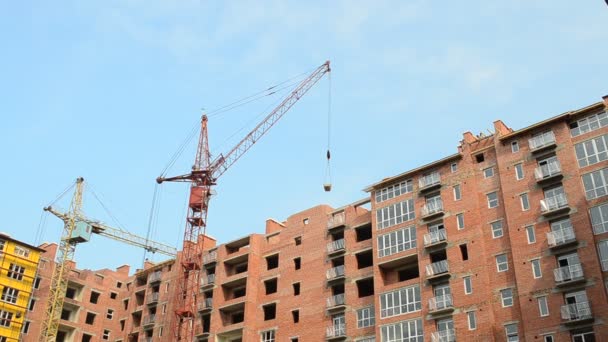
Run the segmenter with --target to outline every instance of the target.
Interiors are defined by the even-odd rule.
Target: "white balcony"
[[[435,199],[424,204],[421,210],[421,216],[424,217],[430,216],[443,212],[443,204],[441,199]]]
[[[327,229],[329,229],[344,225],[345,223],[345,212],[341,212],[331,215],[327,223]]]
[[[326,276],[327,280],[331,280],[336,278],[344,276],[345,272],[345,268],[344,265],[339,265],[341,266],[334,267],[328,270],[327,269]]]
[[[580,264],[574,264],[554,269],[554,278],[556,283],[560,283],[567,282],[575,280],[582,279],[584,275],[582,265]]]
[[[561,174],[561,165],[557,159],[546,164],[536,168],[534,173],[537,181],[541,181]]]
[[[547,233],[547,239],[549,247],[557,247],[568,243],[576,240],[576,236],[572,227],[568,227],[559,230]]]
[[[426,273],[427,277],[433,277],[441,274],[446,273],[449,271],[449,265],[447,261],[448,260],[440,260],[442,261],[435,262],[430,264],[426,266]]]
[[[592,314],[590,304],[589,302],[581,302],[579,303],[569,304],[561,306],[561,317],[563,321],[569,322],[573,322],[590,319],[593,317]]]
[[[433,173],[426,175],[419,179],[419,188],[420,190],[432,187],[436,185],[440,184],[441,181],[439,172],[433,172]]]
[[[444,310],[453,308],[453,304],[451,294],[447,294],[442,296],[433,297],[429,299],[429,312],[442,311]]]
[[[345,337],[346,335],[346,328],[345,324],[335,324],[335,325],[327,327],[326,332],[326,338],[330,338]]]
[[[567,198],[565,194],[561,193],[551,197],[540,200],[541,209],[541,213],[543,213],[543,215],[551,213],[568,207],[568,203]]]
[[[556,143],[556,139],[554,133],[551,131],[547,131],[549,132],[546,132],[529,139],[529,146],[531,151],[533,151],[541,149],[552,145]]]
[[[434,245],[438,243],[443,242],[447,240],[447,233],[445,229],[441,229],[434,232],[424,235],[424,243],[425,247],[428,246]]]
[[[453,329],[448,329],[446,330],[438,331],[431,334],[431,341],[434,342],[454,342],[456,341],[456,337],[455,330]]]
[[[206,263],[204,264],[215,262],[217,259],[217,251],[211,251],[203,256],[203,263]]]
[[[214,284],[215,282],[216,275],[214,274],[208,274],[205,278],[205,276],[202,277],[201,282],[201,286],[205,286]]]
[[[326,249],[328,254],[335,253],[333,252],[343,251],[345,248],[345,241],[344,239],[340,239],[331,242],[327,244]]]
[[[332,296],[328,298],[327,299],[327,308],[330,308],[338,306],[345,305],[345,294],[339,294],[337,295]]]

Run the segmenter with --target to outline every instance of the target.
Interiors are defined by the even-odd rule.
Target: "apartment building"
[[[493,135],[464,133],[455,154],[380,181],[367,187],[365,199],[336,209],[323,204],[295,214],[283,221],[267,220],[264,234],[252,234],[221,245],[205,236],[200,292],[193,294],[176,294],[179,259],[148,265],[129,277],[128,270],[84,272],[77,324],[62,320],[62,327],[77,327],[64,341],[175,341],[173,303],[176,295],[198,295],[199,310],[192,324],[198,341],[231,342],[247,341],[280,342],[354,341],[358,342],[465,341],[565,341],[584,342],[608,340],[608,99],[577,110],[566,112],[517,131],[496,120]],[[104,307],[86,303],[91,291],[100,292],[100,298],[111,297]],[[102,318],[98,326],[86,326],[88,311]],[[115,310],[111,320],[105,316],[107,307]],[[104,277],[98,285],[92,286],[98,274]],[[42,299],[44,288],[33,293]],[[85,334],[92,334],[95,339],[85,339]]]
[[[29,301],[31,296],[32,290],[37,283],[35,282],[39,259],[42,251],[38,248],[12,238],[5,234],[0,234],[0,288],[1,292],[0,299],[0,342],[21,341],[21,331],[27,332],[30,329],[29,322],[24,320]]]

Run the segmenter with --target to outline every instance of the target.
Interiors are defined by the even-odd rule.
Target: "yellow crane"
[[[113,228],[100,222],[87,218],[82,212],[82,202],[84,187],[84,180],[81,176],[76,181],[74,194],[68,212],[63,214],[49,206],[44,209],[64,221],[64,227],[59,246],[56,264],[51,280],[50,293],[47,304],[46,315],[42,325],[42,329],[39,342],[54,342],[58,333],[60,317],[67,289],[70,266],[74,256],[76,245],[80,243],[88,242],[92,234],[96,234],[139,247],[151,252],[157,252],[175,258],[177,251],[174,247],[139,236],[120,229]]]

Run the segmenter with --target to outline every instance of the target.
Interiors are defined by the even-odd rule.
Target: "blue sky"
[[[0,39],[2,43],[0,89],[0,147],[2,153],[0,231],[34,244],[42,209],[79,176],[83,175],[123,227],[145,236],[156,178],[200,116],[202,108],[213,109],[318,66],[329,58],[332,63],[332,168],[334,191],[323,193],[327,131],[328,80],[322,80],[258,143],[220,179],[210,209],[208,233],[223,243],[253,232],[263,233],[266,218],[284,219],[292,214],[323,202],[336,207],[364,198],[363,187],[379,180],[455,152],[464,131],[487,132],[497,118],[516,129],[557,114],[596,102],[608,93],[606,63],[608,52],[608,9],[604,1],[416,1],[235,1],[231,2],[131,0],[102,1],[8,2],[0,3]],[[153,227],[153,238],[171,245],[181,246],[187,193],[183,184],[163,184],[159,189],[158,221]],[[75,257],[82,268],[111,268],[127,263],[139,267],[143,252],[96,236],[91,243],[79,246]],[[246,131],[226,139],[262,113],[269,103],[260,102],[209,120],[212,153],[226,152]],[[58,241],[62,225],[55,217],[46,217],[41,241]],[[90,194],[85,199],[85,212],[91,217],[115,224]],[[192,143],[168,174],[187,173],[195,155]],[[69,196],[58,203],[67,209]]]

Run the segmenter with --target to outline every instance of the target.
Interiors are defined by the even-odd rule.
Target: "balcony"
[[[436,262],[432,263],[426,266],[426,276],[428,281],[430,282],[442,279],[449,276],[449,265],[447,260],[443,260]]]
[[[340,309],[344,309],[345,305],[345,294],[343,293],[341,294],[335,295],[328,298],[327,299],[327,310],[330,311],[336,311]]]
[[[346,337],[346,328],[345,324],[336,324],[334,325],[326,328],[326,338],[328,341],[331,340],[345,339]]]
[[[565,325],[575,325],[585,323],[593,320],[593,317],[590,304],[589,302],[581,302],[579,303],[569,304],[561,306],[561,316],[562,320]]]
[[[446,295],[434,297],[429,299],[429,313],[433,315],[437,315],[452,312],[454,308],[451,295],[447,293]]]
[[[432,173],[424,176],[419,179],[419,192],[421,193],[425,193],[435,189],[437,189],[441,187],[441,181],[439,172],[434,172]]]
[[[345,276],[345,269],[344,265],[339,265],[341,266],[334,267],[326,271],[326,277],[328,282],[330,282],[336,280],[343,279]]]
[[[562,229],[547,233],[547,237],[548,245],[550,249],[560,249],[569,246],[574,246],[577,242],[573,227],[568,227]]]
[[[212,310],[213,304],[213,299],[211,298],[205,298],[203,301],[198,304],[198,310],[199,312],[203,312]]]
[[[210,287],[214,285],[216,276],[215,274],[208,274],[206,277],[204,276],[201,277],[201,287],[204,288]]]
[[[421,211],[421,217],[423,220],[427,220],[435,218],[444,214],[442,199],[436,199],[435,200],[429,201],[422,206]]]
[[[566,213],[570,210],[567,199],[566,194],[561,193],[551,197],[546,198],[540,201],[541,209],[541,214],[546,217],[548,217]]]
[[[577,283],[584,282],[585,278],[584,277],[583,269],[581,264],[574,264],[554,269],[554,277],[556,284],[556,286],[561,287]]]
[[[208,264],[213,263],[217,261],[217,250],[216,252],[215,250],[208,253],[203,256],[203,262],[204,264]]]
[[[453,329],[448,329],[446,330],[438,331],[431,334],[431,341],[434,342],[454,342],[456,341],[456,337],[455,330]]]
[[[160,282],[162,278],[162,273],[160,272],[155,272],[151,274],[150,275],[148,279],[148,283],[152,285],[152,284]]]
[[[563,176],[561,168],[561,165],[558,160],[554,160],[546,164],[538,167],[537,167],[534,172],[537,183],[544,185],[553,181],[556,181],[564,177]]]
[[[602,271],[606,272],[607,270],[608,272],[608,260],[601,260]]]
[[[147,298],[146,304],[151,306],[154,305],[158,304],[160,294],[158,293],[160,292],[153,292],[148,295]]]
[[[327,223],[327,229],[330,230],[337,228],[342,227],[345,225],[345,212],[342,212],[331,215]]]
[[[533,154],[548,150],[556,146],[556,139],[554,133],[551,131],[549,131],[535,136],[529,139],[529,144],[530,150]]]
[[[440,229],[436,231],[425,235],[424,236],[424,247],[427,248],[435,247],[441,245],[446,245],[447,243],[447,233],[445,229]]]
[[[156,315],[154,314],[150,314],[144,318],[142,326],[145,327],[143,328],[149,327],[154,325],[156,321]]]
[[[345,241],[344,239],[340,239],[331,242],[327,244],[326,248],[328,255],[332,255],[344,252],[345,250]]]

